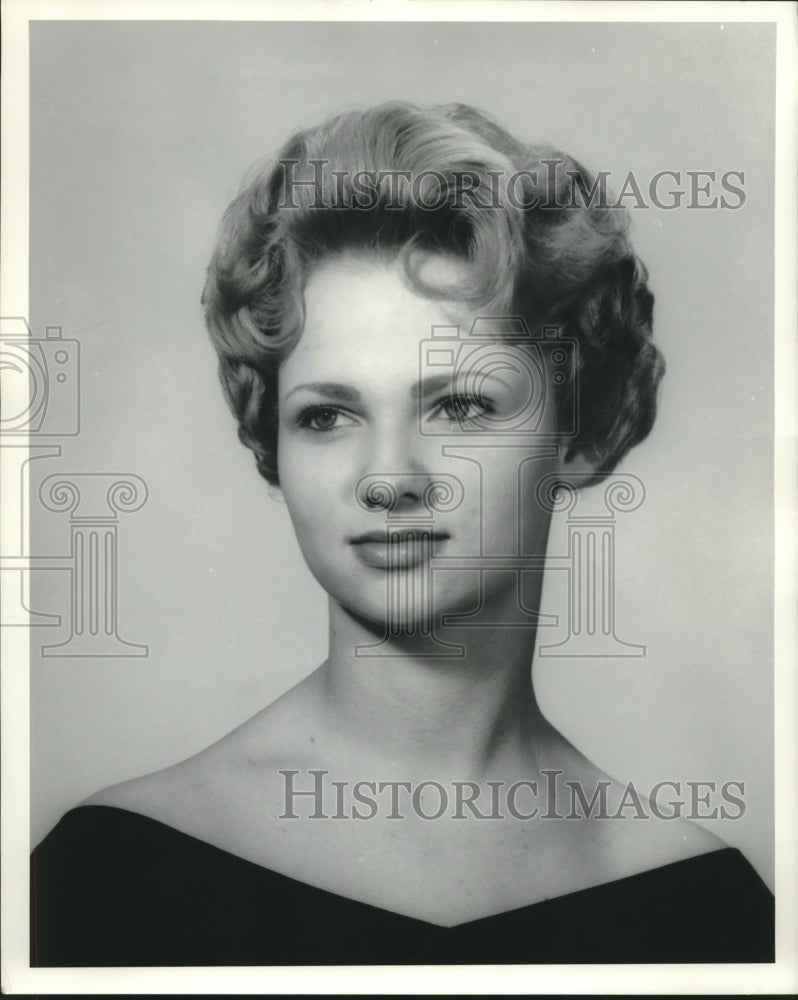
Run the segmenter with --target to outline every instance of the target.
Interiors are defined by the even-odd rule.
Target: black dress
[[[31,861],[31,966],[145,966],[532,963],[766,962],[774,961],[774,904],[772,895],[739,850],[726,848],[612,882],[448,928],[398,914],[325,891],[247,861],[140,814],[109,806],[85,806],[70,810],[33,853]]]

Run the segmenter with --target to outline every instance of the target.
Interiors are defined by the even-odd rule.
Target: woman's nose
[[[404,520],[408,518],[428,520],[438,514],[451,511],[460,505],[464,496],[463,486],[458,477],[442,470],[440,449],[428,438],[416,433],[414,437],[394,437],[373,450],[363,467],[355,488],[356,501],[364,509],[371,512],[381,512],[389,519]]]
[[[433,520],[437,515],[450,513],[462,504],[465,494],[463,484],[459,477],[449,473],[408,472],[393,475],[382,473],[371,473],[363,475],[358,482],[355,492],[358,505],[370,512],[381,512],[389,520]]]
[[[417,511],[423,515],[425,511],[424,499],[434,478],[434,469],[430,467],[430,445],[415,428],[387,426],[374,433],[370,447],[367,451],[355,489],[357,502],[367,510],[385,512],[389,514],[406,515]]]
[[[364,509],[374,512],[383,512],[389,516],[405,516],[415,514],[428,517],[429,512],[425,503],[431,480],[426,473],[398,473],[369,473],[361,477],[356,487],[356,495],[358,502]]]

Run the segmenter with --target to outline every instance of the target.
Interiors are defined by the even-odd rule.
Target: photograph
[[[27,22],[27,294],[5,294],[2,308],[3,640],[28,654],[17,672],[21,774],[13,843],[29,855],[12,940],[26,951],[25,982],[75,985],[77,971],[143,971],[250,972],[317,970],[313,993],[338,990],[320,974],[367,966],[389,991],[387,968],[506,972],[525,993],[583,974],[577,991],[641,970],[621,991],[657,983],[765,984],[785,953],[779,835],[779,677],[795,669],[779,629],[779,590],[778,339],[778,162],[777,48],[792,25],[769,5],[743,21],[735,5],[667,4],[669,17],[609,19],[607,5],[490,5],[414,8],[404,17],[368,11],[300,18],[256,3],[239,15],[164,17],[142,2],[137,16],[42,16]]]

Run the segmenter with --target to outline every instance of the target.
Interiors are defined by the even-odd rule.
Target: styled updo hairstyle
[[[254,452],[260,474],[277,486],[277,376],[281,361],[294,348],[303,329],[303,290],[315,266],[330,256],[351,252],[401,261],[409,278],[425,296],[463,301],[484,315],[522,315],[531,331],[554,324],[579,343],[579,363],[574,380],[559,391],[558,404],[569,411],[578,382],[579,432],[569,440],[568,458],[582,453],[600,476],[610,472],[631,447],[647,436],[655,418],[657,386],[665,368],[662,357],[651,341],[653,297],[646,285],[647,274],[628,241],[629,214],[596,193],[595,178],[570,157],[548,146],[521,144],[481,112],[460,103],[423,108],[404,102],[391,102],[364,111],[348,112],[292,137],[272,161],[256,164],[223,217],[202,300],[227,400],[238,421],[240,440]],[[465,280],[453,287],[428,287],[420,280],[420,265],[428,253],[447,254],[470,263]]]

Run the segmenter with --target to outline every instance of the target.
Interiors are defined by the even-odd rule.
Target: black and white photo
[[[795,663],[783,606],[795,583],[782,582],[795,538],[783,532],[783,364],[786,329],[780,309],[777,50],[792,27],[773,5],[744,21],[729,3],[699,19],[569,18],[494,13],[463,21],[419,7],[408,19],[377,14],[157,19],[140,3],[140,17],[29,20],[27,294],[2,289],[3,639],[15,666],[28,645],[24,699],[28,873],[26,931],[5,929],[35,982],[133,983],[123,975],[224,968],[262,985],[318,967],[367,967],[372,992],[382,969],[474,967],[552,989],[608,987],[614,970],[649,967],[731,987],[732,965],[777,989],[791,897],[780,882],[787,831],[778,792],[793,737],[781,714]]]

